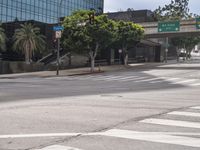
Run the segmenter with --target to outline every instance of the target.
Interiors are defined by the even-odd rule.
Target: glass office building
[[[103,10],[104,0],[62,0],[62,4],[60,8],[59,4],[61,0],[0,0],[0,22],[11,22],[16,20],[21,21],[32,20],[47,23],[57,23],[58,13],[60,10],[60,16],[62,17],[70,15],[73,12],[77,10],[84,9],[94,9],[98,11]],[[59,11],[57,10],[60,9]]]

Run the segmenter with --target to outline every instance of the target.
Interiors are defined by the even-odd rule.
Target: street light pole
[[[169,62],[168,61],[168,53],[169,41],[168,37],[166,37],[166,43],[165,56],[165,63]]]
[[[59,75],[60,61],[60,38],[58,38],[57,54],[57,74],[56,72],[57,76]],[[63,0],[60,0],[58,7],[58,24],[60,27],[61,23],[60,19],[61,17],[61,9]]]

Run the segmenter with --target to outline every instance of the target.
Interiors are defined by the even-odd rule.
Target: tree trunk
[[[125,54],[124,59],[124,65],[127,66],[128,64],[128,54]]]
[[[94,72],[95,70],[95,58],[93,56],[91,59],[91,72]]]
[[[91,61],[91,72],[94,72],[95,70],[95,60],[99,46],[99,43],[96,43],[96,46],[94,51],[90,51],[89,53]]]
[[[124,65],[127,66],[128,64],[128,57],[127,46],[125,46],[121,49],[123,50],[124,61]]]
[[[25,51],[25,62],[26,64],[30,64],[30,56],[29,52],[30,52],[28,48],[28,46],[26,46]]]

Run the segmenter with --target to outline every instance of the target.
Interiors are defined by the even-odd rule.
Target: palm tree
[[[5,43],[6,45],[6,36],[4,32],[4,29],[0,27],[0,50],[5,50],[6,48]]]
[[[45,38],[46,37],[40,34],[40,29],[36,27],[29,23],[26,23],[21,25],[20,24],[21,28],[20,29],[16,29],[15,33],[13,39],[14,37],[14,49],[17,50],[21,50],[25,55],[25,62],[29,65],[34,54],[34,51],[39,50],[44,50],[46,46]]]

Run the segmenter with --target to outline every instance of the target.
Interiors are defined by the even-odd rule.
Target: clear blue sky
[[[105,7],[104,12],[115,12],[121,10],[126,10],[128,8],[132,8],[136,10],[143,9],[147,9],[154,10],[160,5],[162,6],[166,4],[170,3],[171,0],[105,0]],[[190,0],[189,4],[190,10],[190,12],[198,14],[200,14],[200,0]]]

